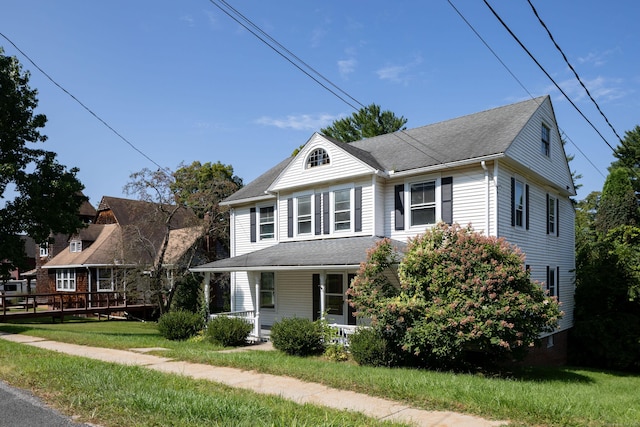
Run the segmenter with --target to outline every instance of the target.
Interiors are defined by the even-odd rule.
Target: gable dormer
[[[344,143],[327,138],[316,132],[308,141],[296,156],[270,185],[269,191],[291,190],[312,185],[318,185],[376,173],[378,169],[367,160],[368,153]]]

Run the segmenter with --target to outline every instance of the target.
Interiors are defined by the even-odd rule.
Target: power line
[[[229,9],[227,9],[213,0],[208,0],[215,6],[248,31],[295,67],[317,83],[332,94],[355,110],[359,109],[352,104],[357,104],[364,107],[364,105],[348,94],[317,71],[308,65],[303,61],[284,47],[254,23],[228,4],[223,0],[219,1]],[[328,86],[332,86],[352,100],[353,102],[349,101]],[[278,49],[284,50],[290,57]],[[327,84],[323,83],[319,79],[324,80]],[[271,43],[265,39],[270,39]]]
[[[615,154],[615,149],[606,139],[602,134],[577,106],[540,63],[513,32],[510,28],[493,8],[488,2],[487,0],[483,0],[484,3],[512,37],[521,47],[541,70],[564,96],[574,108],[587,122]]]
[[[535,99],[531,93],[506,64],[485,40],[454,4],[449,0],[447,0],[450,5],[460,17],[489,50],[494,56],[525,92],[529,95],[531,99]],[[606,177],[603,173],[593,162],[568,135],[563,129],[558,129],[564,134],[567,139],[580,153],[602,177]]]
[[[568,66],[599,112],[620,142],[624,145],[622,139],[612,125],[609,120],[603,112],[598,104],[589,91],[572,65],[568,60],[564,52],[555,40],[549,29],[538,13],[531,0],[527,0],[533,12],[537,18],[539,22],[546,31],[549,37],[558,51],[559,51],[565,62]]]
[[[158,167],[159,170],[170,177],[172,177],[172,174],[154,160],[116,130],[85,104],[56,81],[22,50],[10,39],[0,31],[0,35],[6,40],[39,71],[57,87],[70,97],[118,137],[145,158]]]

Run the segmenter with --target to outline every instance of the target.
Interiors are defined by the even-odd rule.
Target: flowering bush
[[[410,241],[406,253],[397,270],[398,286],[393,286],[388,272],[395,262],[390,242],[385,240],[369,253],[367,262],[363,264],[349,291],[358,315],[371,318],[373,326],[380,331],[407,363],[418,363],[447,368],[464,367],[477,363],[487,364],[510,358],[521,359],[541,332],[554,330],[562,314],[555,299],[547,297],[539,284],[531,281],[529,274],[524,267],[524,257],[519,250],[502,239],[488,237],[456,225],[440,224]]]

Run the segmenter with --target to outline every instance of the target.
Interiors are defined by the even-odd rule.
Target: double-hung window
[[[97,268],[97,291],[114,291],[114,286],[115,280],[114,271],[112,268]]]
[[[513,202],[515,219],[514,217],[515,226],[520,227],[524,227],[525,203],[525,187],[524,183],[518,180],[514,180],[514,198]]]
[[[305,196],[301,196],[297,198],[297,232],[300,236],[300,234],[311,234],[312,230],[312,206],[311,195],[307,195]]]
[[[76,283],[75,270],[71,269],[57,269],[56,272],[56,291],[76,291]]]
[[[436,181],[428,181],[426,182],[414,183],[410,184],[410,225],[413,226],[430,224],[434,224],[436,221]]]
[[[548,234],[556,234],[556,220],[557,216],[556,209],[556,198],[552,197],[553,196],[548,196],[547,204],[548,203],[547,209],[548,215],[547,221],[548,219]]]
[[[262,272],[260,280],[260,308],[275,308],[275,276],[273,272]]]
[[[334,192],[334,230],[336,231],[351,230],[351,189],[344,189],[342,190],[338,190]]]
[[[259,210],[259,232],[260,240],[271,239],[275,238],[275,218],[274,214],[275,210],[273,206],[267,207],[261,207]]]
[[[548,295],[552,297],[558,296],[558,289],[557,282],[559,274],[559,267],[555,267],[557,268],[547,266],[547,278],[546,287]]]
[[[49,248],[48,243],[44,243],[39,246],[40,257],[47,257],[49,253]]]
[[[550,128],[542,123],[541,130],[541,153],[549,158],[550,154]]]

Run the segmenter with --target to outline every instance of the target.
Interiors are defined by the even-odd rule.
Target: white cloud
[[[624,97],[630,93],[621,87],[623,82],[621,79],[615,79],[599,76],[590,80],[581,79],[595,100],[599,102],[610,102]],[[577,80],[574,78],[561,82],[557,82],[560,86],[574,102],[581,101],[588,99],[587,93]],[[555,85],[547,88],[547,92],[556,91]]]
[[[586,56],[578,57],[577,59],[578,63],[583,64],[590,64],[596,66],[601,66],[607,63],[609,57],[619,51],[619,47],[615,49],[610,49],[603,52],[589,52]]]
[[[289,115],[285,118],[281,119],[264,116],[256,120],[256,123],[268,126],[274,126],[283,129],[289,129],[311,131],[318,131],[322,128],[327,126],[340,117],[324,113],[316,115],[303,114],[301,115]]]
[[[180,21],[181,21],[185,23],[190,27],[194,27],[195,26],[195,22],[194,18],[190,15],[182,15],[184,16],[180,17]]]
[[[421,55],[417,55],[413,60],[406,64],[396,65],[390,65],[379,69],[375,72],[381,80],[388,80],[394,83],[408,84],[414,77],[410,72],[422,62]]]
[[[355,68],[357,64],[357,60],[352,58],[351,59],[341,60],[339,60],[337,64],[340,73],[343,78],[347,78],[349,74],[350,74],[355,71]]]

